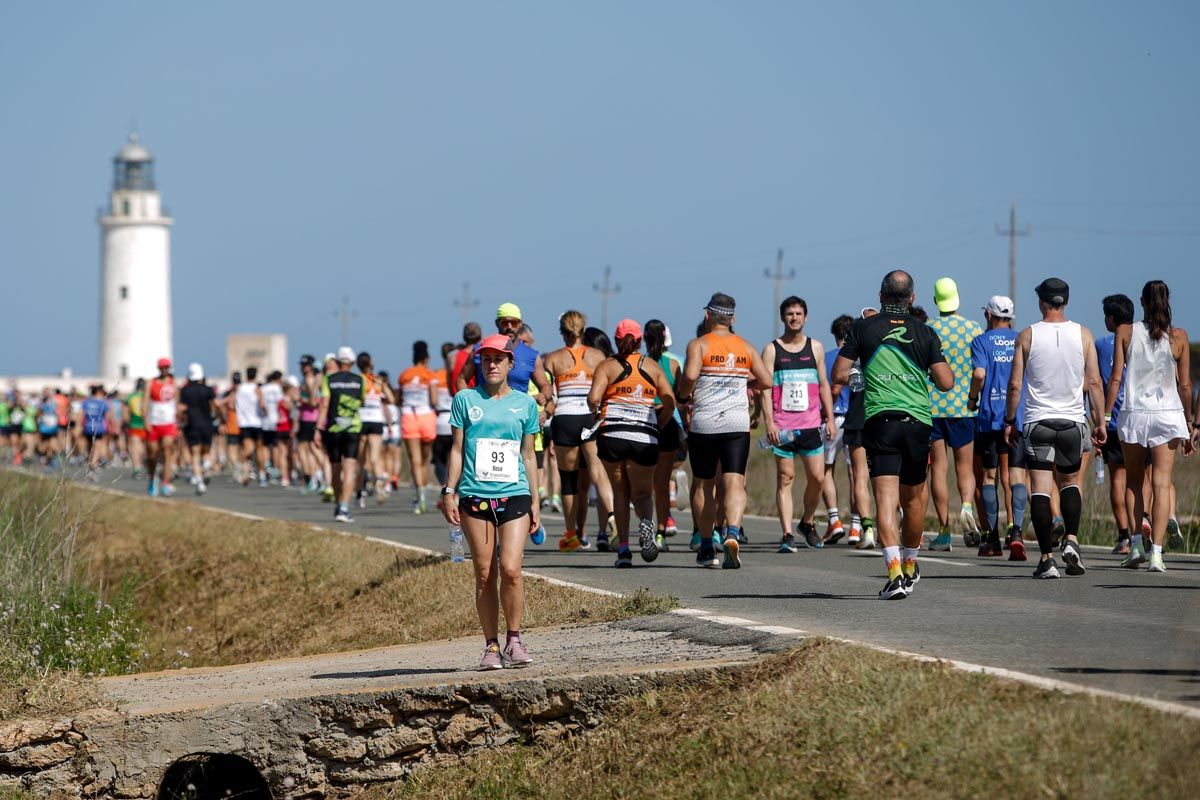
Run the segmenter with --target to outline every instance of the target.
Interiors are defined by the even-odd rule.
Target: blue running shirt
[[[983,432],[1003,430],[1008,385],[1011,375],[1017,332],[1009,328],[999,328],[986,331],[973,339],[971,346],[972,371],[978,367],[986,370],[979,400],[977,431]],[[1023,426],[1024,410],[1023,396],[1017,411],[1017,430]]]
[[[1110,333],[1105,337],[1096,340],[1095,345],[1101,379],[1104,386],[1104,393],[1107,394],[1107,385],[1112,374],[1115,343],[1115,334]],[[1123,404],[1125,387],[1125,377],[1123,374],[1118,395],[1112,410],[1111,419],[1107,425],[1107,431],[1115,431],[1118,426],[1118,419],[1120,410]]]

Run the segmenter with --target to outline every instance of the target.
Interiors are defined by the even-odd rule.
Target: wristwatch
[[[1015,417],[1011,418],[1006,418],[1003,422],[1007,425],[1015,427],[1017,421]]]
[[[456,489],[447,485],[442,487],[441,493],[443,497],[451,495],[456,495],[457,493]]]

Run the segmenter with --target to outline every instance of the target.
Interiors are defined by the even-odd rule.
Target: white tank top
[[[1169,334],[1158,340],[1151,339],[1145,321],[1134,323],[1127,358],[1125,400],[1122,410],[1155,412],[1164,411],[1182,411],[1183,407],[1178,392],[1176,364],[1172,351]]]
[[[262,423],[256,385],[248,382],[244,382],[238,385],[235,402],[236,415],[239,428],[262,428]]]
[[[1084,358],[1081,326],[1075,322],[1049,323],[1042,321],[1031,326],[1032,337],[1025,371],[1026,423],[1049,419],[1060,419],[1087,423],[1084,401]]]
[[[263,404],[265,411],[263,419],[263,427],[267,430],[276,430],[279,420],[279,405],[283,395],[282,386],[271,382],[262,385]]]

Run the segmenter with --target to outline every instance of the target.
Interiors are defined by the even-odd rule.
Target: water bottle
[[[1096,486],[1103,486],[1105,482],[1105,466],[1102,458],[1096,456],[1094,459],[1095,480]]]
[[[452,563],[461,563],[465,560],[464,543],[464,537],[460,526],[454,525],[449,527],[449,550]]]
[[[850,372],[848,386],[852,393],[858,393],[863,391],[865,387],[865,383],[863,374],[856,361]]]
[[[795,439],[795,430],[784,429],[780,431],[779,438],[779,447],[784,447]],[[768,450],[775,446],[770,443],[768,436],[764,435],[758,441],[758,446],[764,450]]]

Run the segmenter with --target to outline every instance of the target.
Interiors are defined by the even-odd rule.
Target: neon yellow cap
[[[940,312],[947,313],[957,311],[960,305],[960,301],[956,283],[951,277],[941,277],[935,282],[934,289],[935,304]]]
[[[504,303],[499,306],[496,315],[496,319],[523,319],[520,308],[515,303]]]

